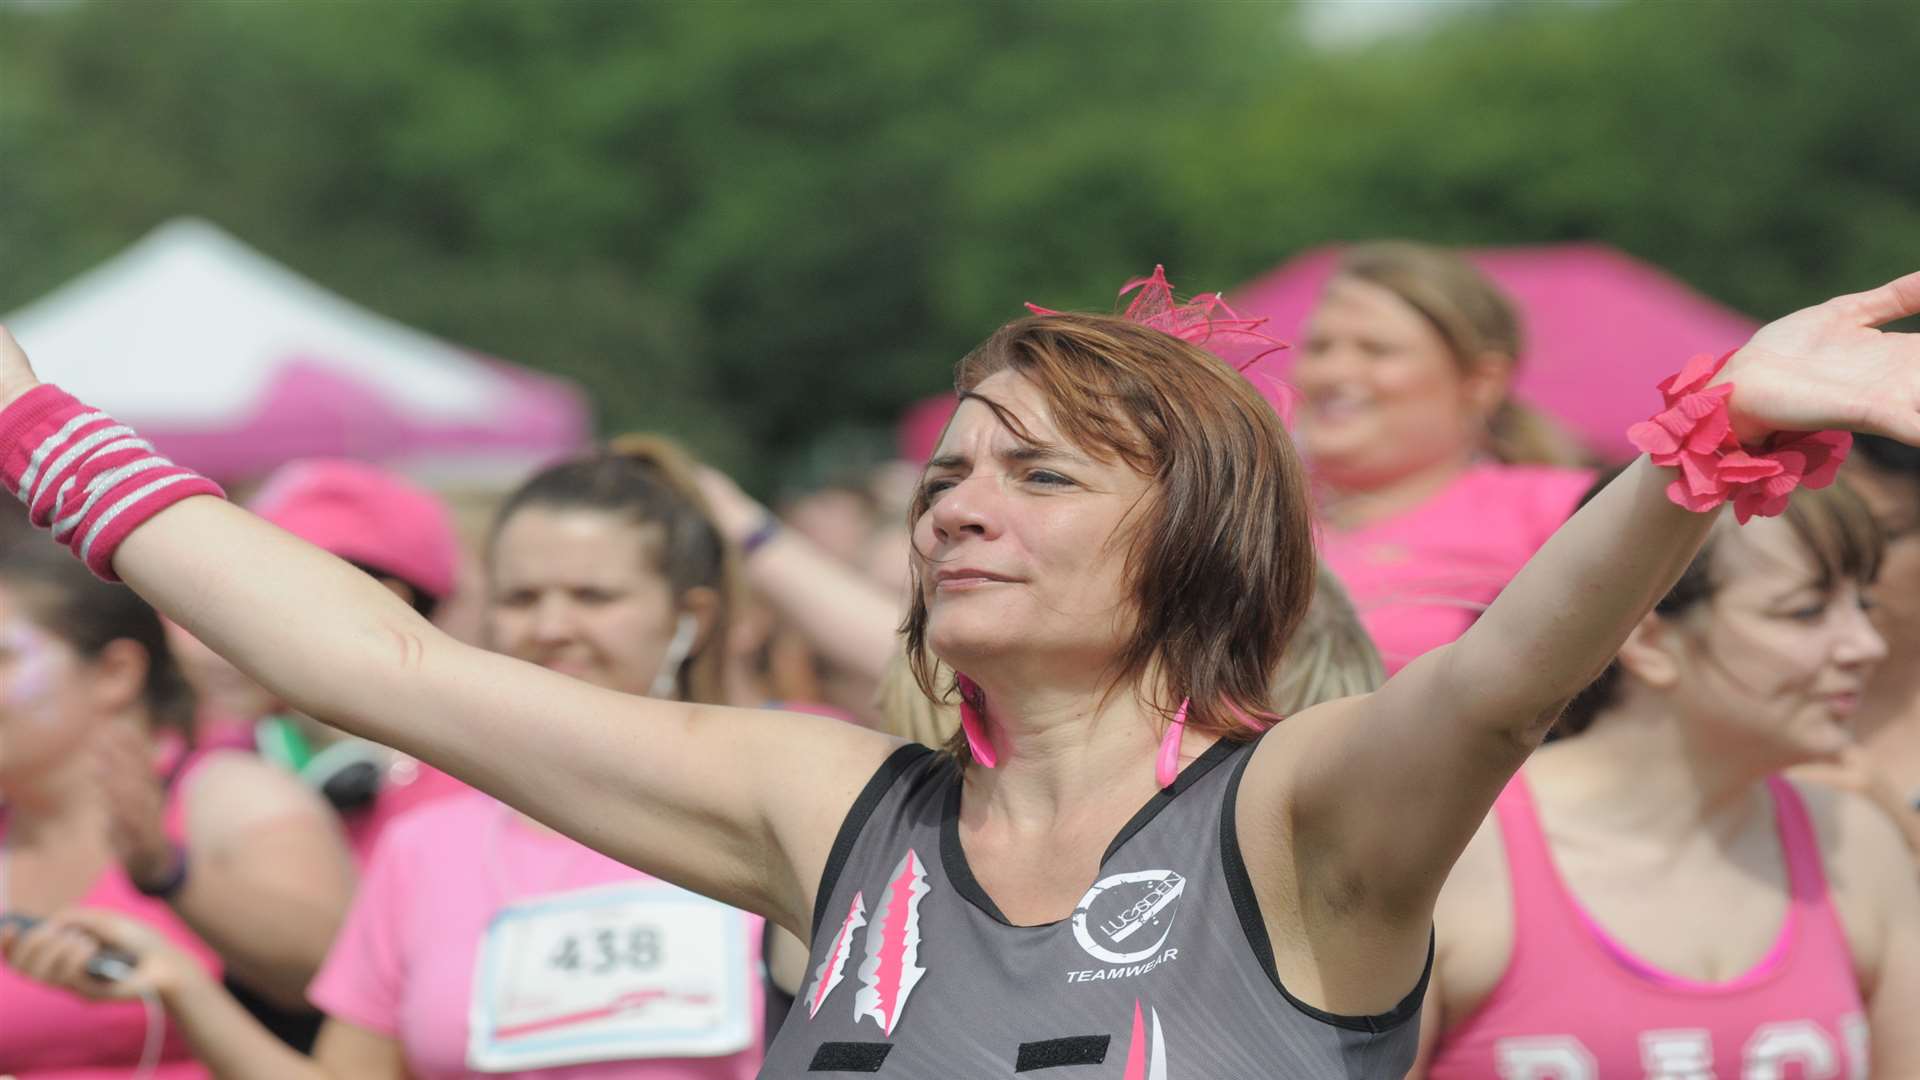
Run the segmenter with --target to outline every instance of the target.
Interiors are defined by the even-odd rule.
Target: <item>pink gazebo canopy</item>
[[[32,357],[40,374],[139,430],[163,452],[222,481],[243,483],[297,457],[348,457],[384,464],[435,484],[489,488],[513,484],[534,467],[579,448],[590,438],[590,411],[574,384],[476,354],[351,303],[262,255],[207,222],[185,219],[164,224],[126,251],[4,320]]]
[[[1466,254],[1508,293],[1521,311],[1526,346],[1516,387],[1518,396],[1549,413],[1579,436],[1604,460],[1626,459],[1635,453],[1623,436],[1629,426],[1656,411],[1660,400],[1654,386],[1695,353],[1724,351],[1742,344],[1759,324],[1707,298],[1661,271],[1602,244],[1475,249]],[[1230,303],[1242,314],[1270,317],[1269,332],[1294,342],[1339,256],[1338,248],[1318,248],[1229,294]],[[1284,378],[1291,365],[1291,350],[1263,360],[1256,370]],[[1274,398],[1272,382],[1249,371],[1255,385]]]

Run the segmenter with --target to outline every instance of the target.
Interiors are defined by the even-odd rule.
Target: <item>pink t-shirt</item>
[[[1788,879],[1789,905],[1775,945],[1750,971],[1720,983],[1704,983],[1667,973],[1640,959],[1594,921],[1558,877],[1523,775],[1513,780],[1495,805],[1512,885],[1514,936],[1508,967],[1485,1003],[1443,1035],[1427,1073],[1429,1080],[1499,1077],[1509,1080],[1599,1080],[1604,1077],[1765,1077],[1777,1080],[1835,1080],[1868,1075],[1868,1030],[1849,945],[1830,901],[1816,834],[1799,793],[1783,778],[1768,780]]]
[[[741,995],[726,1007],[744,1009],[744,1048],[717,1056],[618,1061],[483,1073],[468,1066],[471,1025],[492,998],[484,989],[498,979],[497,952],[483,949],[491,927],[506,926],[529,903],[563,910],[576,898],[602,896],[601,886],[638,886],[636,893],[683,905],[692,897],[563,837],[528,826],[501,804],[481,794],[464,794],[423,807],[393,823],[376,852],[348,918],[308,996],[326,1014],[401,1042],[408,1068],[415,1080],[469,1080],[506,1075],[531,1080],[750,1080],[760,1065],[762,1003],[758,951],[763,920],[724,909],[729,938],[725,943]],[[674,939],[640,941],[622,924],[604,952],[592,928],[574,941],[536,935],[542,962],[568,959],[587,966],[672,953]],[[646,994],[622,994],[594,1012],[603,1018],[622,1008],[646,1009]],[[564,1036],[568,1019],[536,1025]],[[576,1020],[583,1011],[557,1010]]]
[[[140,1061],[149,1029],[147,1012],[141,1003],[91,1003],[65,992],[26,980],[0,964],[0,1076],[13,1075],[28,1080],[126,1080]],[[118,864],[101,875],[76,906],[101,909],[128,916],[156,930],[217,976],[221,968],[213,952],[184,925],[165,902],[140,895]],[[158,1068],[152,1075],[158,1080],[205,1080],[209,1072],[193,1060],[189,1047],[169,1022]],[[192,756],[180,770],[169,797],[167,830],[176,841],[184,839],[184,793],[201,759]],[[0,840],[5,840],[6,816],[0,812]]]
[[[1347,589],[1390,674],[1427,651],[1457,638],[1570,514],[1595,475],[1586,470],[1480,463],[1469,467],[1452,484],[1425,503],[1401,515],[1349,531],[1322,526],[1318,540],[1319,554]]]

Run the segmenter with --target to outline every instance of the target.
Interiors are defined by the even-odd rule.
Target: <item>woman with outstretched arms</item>
[[[632,866],[773,920],[811,942],[813,971],[768,1058],[768,1075],[849,1072],[928,1080],[1125,1059],[1127,1077],[1312,1076],[1399,1077],[1413,1058],[1435,900],[1453,862],[1563,705],[1612,659],[1626,635],[1687,564],[1728,498],[1745,514],[1773,510],[1773,489],[1828,476],[1800,433],[1838,427],[1920,442],[1920,342],[1873,328],[1920,311],[1920,274],[1781,318],[1724,362],[1694,362],[1668,387],[1671,406],[1637,434],[1653,449],[1555,534],[1465,635],[1411,664],[1378,691],[1277,719],[1264,704],[1269,675],[1311,595],[1313,562],[1304,477],[1277,416],[1233,369],[1194,344],[1212,304],[1109,316],[1038,314],[1005,325],[958,366],[960,402],[914,506],[916,594],[906,637],[924,671],[936,655],[957,673],[966,735],[943,756],[831,720],[650,700],[599,689],[448,639],[359,573],[213,497],[217,489],[141,448],[53,387],[39,387],[19,347],[0,338],[0,468],[42,523],[300,710],[418,756]],[[59,954],[42,974],[81,981],[85,947],[57,920],[34,936],[0,938],[10,956]],[[1916,1050],[1896,1037],[1875,1046],[1876,1071],[1917,1070]],[[1909,949],[1882,976],[1886,1003],[1917,978]],[[196,993],[192,978],[154,988],[171,999]]]

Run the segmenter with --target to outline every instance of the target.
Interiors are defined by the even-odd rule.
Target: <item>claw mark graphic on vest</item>
[[[1166,1046],[1157,1008],[1145,1010],[1151,1026],[1144,1020],[1141,1002],[1136,999],[1123,1080],[1167,1080],[1168,1076]]]
[[[911,848],[899,863],[876,906],[873,917],[865,932],[865,958],[857,973],[862,985],[855,998],[855,1021],[870,1017],[890,1036],[911,993],[926,971],[917,964],[920,940],[919,907],[921,899],[930,891],[923,863]]]
[[[809,1018],[814,1017],[844,976],[844,968],[852,950],[854,932],[867,924],[863,892],[856,892],[844,921],[836,934],[828,954],[816,970],[814,988],[808,999]]]

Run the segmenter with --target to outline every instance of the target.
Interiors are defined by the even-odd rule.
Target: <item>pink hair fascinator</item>
[[[1261,331],[1268,318],[1242,316],[1235,312],[1218,292],[1198,294],[1183,303],[1177,298],[1162,266],[1157,264],[1150,275],[1129,280],[1119,291],[1120,298],[1134,294],[1121,316],[1127,320],[1159,331],[1209,351],[1250,379],[1257,375],[1270,381],[1279,393],[1279,408],[1284,422],[1290,425],[1295,392],[1277,377],[1263,373],[1249,373],[1249,369],[1268,356],[1288,348],[1288,344]],[[1026,308],[1035,315],[1058,315],[1063,313],[1027,302]]]

